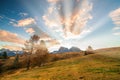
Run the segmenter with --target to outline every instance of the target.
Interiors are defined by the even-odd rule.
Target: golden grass
[[[54,62],[51,62],[42,67],[39,68],[39,67],[34,68],[28,71],[25,71],[25,69],[22,69],[18,70],[11,74],[7,72],[2,75],[4,76],[1,76],[1,80],[119,80],[120,78],[120,55],[119,57],[120,53],[119,48],[118,50],[108,51],[110,50],[104,51],[100,51],[95,54],[88,55],[86,56],[82,56],[74,58],[63,60],[58,61]]]

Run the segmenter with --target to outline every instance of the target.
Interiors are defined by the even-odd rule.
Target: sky
[[[73,46],[77,47],[83,50],[85,50],[89,45],[93,47],[93,49],[96,49],[110,47],[116,47],[120,46],[120,0],[0,0],[0,48],[5,48],[13,50],[21,50],[21,48],[25,46],[24,45],[25,41],[29,39],[31,35],[36,34],[40,36],[40,39],[45,41],[49,51],[53,51],[58,49],[61,45],[62,46],[69,48]]]

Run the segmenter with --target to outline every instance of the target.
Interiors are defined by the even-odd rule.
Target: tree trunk
[[[30,63],[31,63],[30,59],[30,55],[28,53],[27,65],[27,70],[31,69],[30,68]]]

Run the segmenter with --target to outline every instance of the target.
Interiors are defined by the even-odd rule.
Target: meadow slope
[[[28,71],[27,71],[24,69],[20,69],[11,73],[12,72],[7,72],[2,75],[1,76],[0,80],[120,80],[120,48],[110,48],[108,49],[104,49],[96,50],[94,54],[83,56],[72,58],[64,60],[60,60],[55,62],[51,62],[47,64],[46,65],[39,68],[39,67],[34,68]]]

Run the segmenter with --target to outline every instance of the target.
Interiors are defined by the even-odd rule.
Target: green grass
[[[9,74],[5,73],[2,77],[1,75],[1,80],[119,80],[120,78],[120,53],[119,49],[114,51],[115,50],[109,51],[110,50],[98,52],[96,50],[96,54],[86,55],[88,56],[82,56],[74,58],[63,60],[58,61],[54,62],[51,62],[42,67],[39,68],[39,67],[34,68],[28,71],[25,71],[25,69],[21,69],[14,72],[15,73]]]

